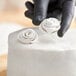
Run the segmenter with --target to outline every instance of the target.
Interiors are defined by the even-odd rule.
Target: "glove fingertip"
[[[39,16],[39,15],[33,18],[33,24],[38,25],[43,21],[43,20],[42,16]]]
[[[24,3],[26,4],[24,5],[28,6],[32,6],[33,8],[34,4],[32,2],[28,1]]]
[[[24,14],[25,16],[31,19],[33,19],[33,14],[28,11],[25,11]]]
[[[57,33],[59,37],[63,37],[65,35],[59,30]]]

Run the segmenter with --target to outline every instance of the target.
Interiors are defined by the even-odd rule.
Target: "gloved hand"
[[[28,1],[26,3],[26,7],[29,9],[25,12],[25,16],[27,16],[27,17],[32,19],[33,24],[38,25],[45,19],[47,18],[54,17],[61,20],[61,27],[58,32],[58,36],[61,37],[63,36],[66,31],[67,31],[70,26],[74,13],[75,1],[73,0],[33,0],[34,3],[32,3]]]

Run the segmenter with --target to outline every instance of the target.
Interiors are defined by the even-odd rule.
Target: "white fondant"
[[[40,30],[44,31],[43,32],[51,34],[58,31],[60,28],[60,21],[58,19],[54,18],[48,18],[50,19],[45,19],[40,25]]]
[[[9,49],[8,56],[8,67],[7,76],[76,76],[76,29],[72,29],[68,30],[68,31],[64,36],[63,38],[60,38],[56,36],[57,40],[55,43],[55,41],[51,41],[49,36],[49,39],[47,35],[42,36],[44,35],[41,33],[40,35],[40,31],[39,28],[33,28],[33,30],[34,30],[38,33],[39,37],[39,38],[38,42],[36,42],[33,44],[23,44],[20,42],[19,42],[17,38],[20,32],[24,31],[26,29],[24,29],[20,31],[15,32],[9,35],[9,40],[8,38],[9,42],[9,46],[8,51]]]
[[[18,36],[18,40],[23,43],[29,44],[34,42],[37,41],[38,37],[38,35],[34,30],[30,29],[26,29],[26,30],[20,32]]]

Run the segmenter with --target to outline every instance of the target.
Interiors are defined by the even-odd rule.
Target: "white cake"
[[[55,38],[53,40],[52,36],[54,36],[46,33],[45,35],[38,27],[33,27],[35,28],[31,28],[30,27],[30,31],[28,31],[29,29],[27,28],[21,30],[10,34],[8,40],[9,40],[8,44],[9,46],[8,51],[9,49],[8,56],[8,67],[7,76],[76,76],[76,29],[69,29],[67,33],[65,34],[63,38],[59,38],[55,32],[54,34]],[[30,32],[31,31],[33,33],[27,33],[26,31]],[[28,40],[28,44],[26,40]],[[27,38],[28,36],[28,39]]]

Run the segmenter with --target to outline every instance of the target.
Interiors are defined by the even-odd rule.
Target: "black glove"
[[[45,19],[47,18],[54,17],[61,20],[61,27],[58,32],[58,36],[61,37],[63,36],[66,31],[67,31],[70,26],[74,13],[74,11],[75,1],[73,0],[33,0],[34,3],[28,2],[30,1],[26,2],[26,7],[29,9],[25,12],[25,16],[26,16],[32,19],[33,24],[38,25]]]

